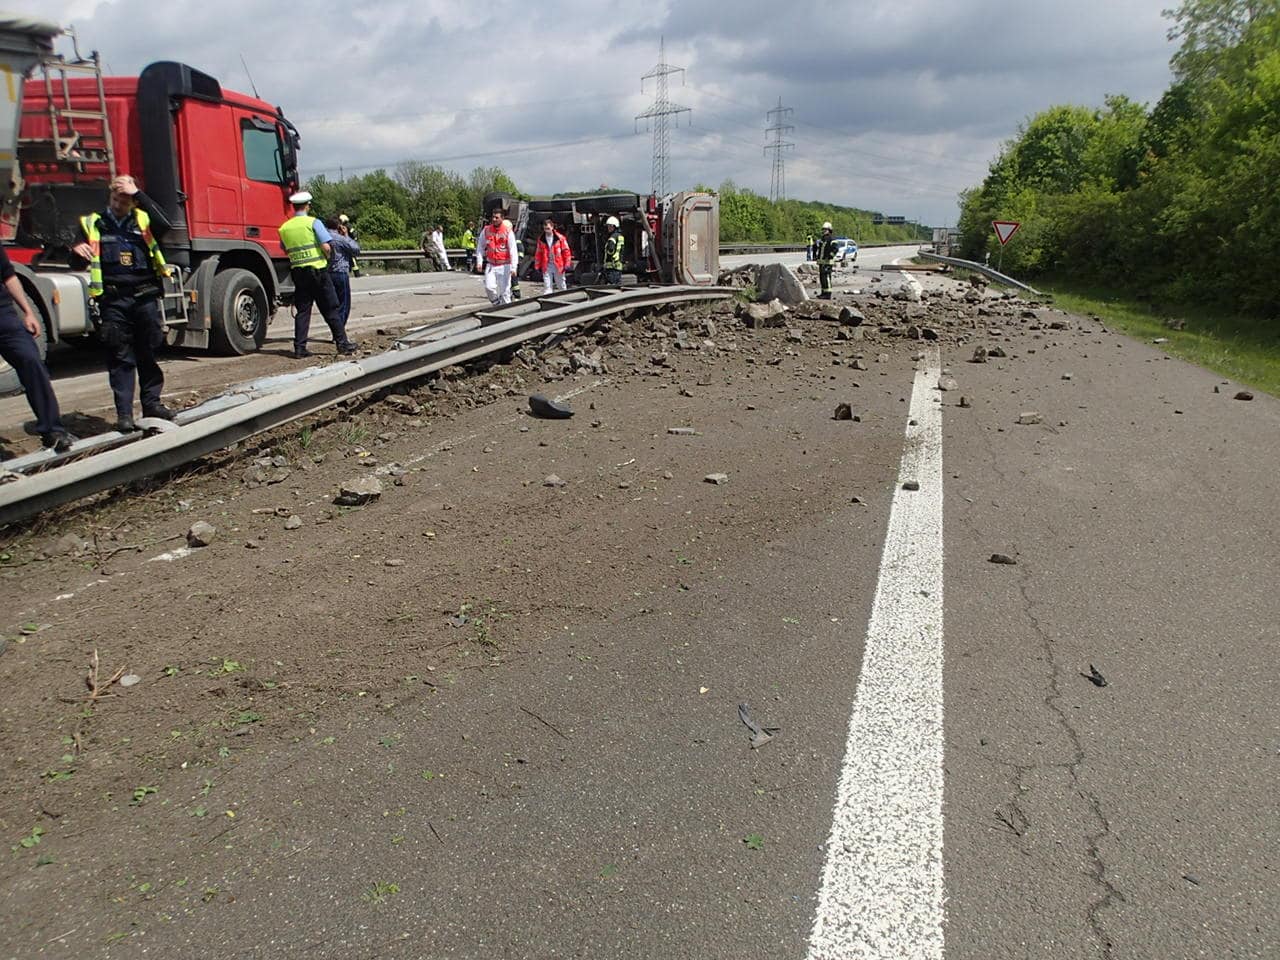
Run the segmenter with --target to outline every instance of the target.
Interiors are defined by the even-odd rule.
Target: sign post
[[[998,260],[998,271],[1003,272],[1002,268],[1003,250],[1005,246],[1021,226],[1020,222],[997,220],[992,222],[992,226],[996,234],[1000,244],[1000,252]]]

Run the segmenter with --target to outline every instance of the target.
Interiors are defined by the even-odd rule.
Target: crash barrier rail
[[[108,433],[77,441],[66,454],[45,450],[3,462],[0,478],[0,525],[23,521],[47,509],[174,468],[337,403],[442,369],[626,310],[685,301],[721,299],[734,295],[730,287],[654,286],[621,289],[584,287],[501,306],[483,308],[407,331],[390,351],[357,361],[343,362],[240,384],[198,406],[179,412],[173,422],[143,420],[159,433]]]
[[[997,282],[1029,292],[1037,296],[1044,296],[1043,293],[1028,285],[977,262],[930,253],[921,250],[917,255],[923,259],[946,264],[956,267],[976,271]]]

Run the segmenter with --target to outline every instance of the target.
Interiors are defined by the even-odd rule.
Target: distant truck
[[[679,192],[660,197],[621,192],[577,197],[522,201],[501,192],[484,196],[482,214],[486,223],[494,206],[507,210],[521,247],[520,278],[525,279],[534,276],[533,255],[546,218],[553,217],[572,250],[574,266],[568,279],[580,286],[602,282],[606,220],[616,216],[624,239],[624,274],[634,277],[636,282],[690,285],[715,285],[719,272],[719,197],[713,193]]]
[[[280,109],[260,99],[224,89],[215,78],[184,64],[165,61],[150,64],[135,77],[102,76],[98,54],[62,56],[53,51],[60,27],[11,15],[0,15],[0,67],[15,78],[8,103],[0,96],[0,156],[9,148],[9,188],[0,211],[0,235],[43,325],[42,349],[54,342],[93,335],[97,320],[88,293],[88,273],[71,269],[70,248],[80,240],[79,217],[104,207],[107,185],[117,173],[131,173],[174,225],[159,241],[167,262],[177,265],[162,302],[168,344],[239,355],[260,349],[276,306],[292,298],[288,261],[279,242],[278,227],[292,212],[286,198],[298,187],[299,134]],[[0,391],[17,388],[13,372],[0,363]]]

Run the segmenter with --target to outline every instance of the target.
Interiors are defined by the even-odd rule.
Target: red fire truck
[[[167,261],[177,266],[163,302],[169,344],[235,355],[259,349],[276,306],[291,295],[287,260],[279,243],[278,226],[292,213],[286,197],[297,189],[299,134],[280,109],[260,99],[223,88],[216,79],[183,63],[156,62],[130,77],[103,76],[96,51],[88,57],[55,55],[52,43],[60,28],[14,17],[0,18],[0,65],[25,80],[13,109],[14,157],[0,229],[26,289],[43,321],[46,343],[93,334],[95,320],[86,273],[71,269],[70,247],[80,240],[78,218],[105,205],[107,183],[118,173],[131,173],[174,225],[159,241]]]

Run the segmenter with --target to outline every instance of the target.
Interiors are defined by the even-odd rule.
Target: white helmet
[[[822,224],[822,228],[824,231],[833,229],[831,222],[827,221]]]
[[[620,228],[620,222],[617,217],[611,216],[606,219],[606,226],[611,226],[615,228]]]

